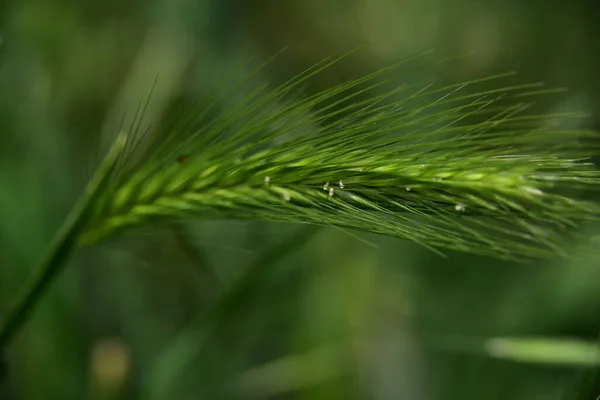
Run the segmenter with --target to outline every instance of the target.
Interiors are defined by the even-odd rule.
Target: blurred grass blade
[[[600,345],[596,342],[588,342],[579,340],[567,339],[541,338],[499,338],[488,339],[484,346],[488,355],[495,358],[525,363],[589,367],[600,366]]]
[[[165,399],[176,398],[172,392],[177,390],[177,379],[190,369],[197,360],[206,344],[228,324],[246,303],[250,303],[252,298],[261,287],[261,283],[274,272],[274,268],[291,253],[307,244],[321,229],[316,226],[305,226],[298,230],[280,243],[267,250],[248,266],[242,276],[237,279],[230,288],[226,290],[209,310],[201,314],[194,320],[181,333],[158,357],[150,373],[146,389],[146,397],[153,399]],[[166,375],[170,379],[163,379]]]
[[[244,371],[236,380],[234,384],[245,398],[269,398],[307,389],[316,385],[339,378],[350,372],[350,367],[348,361],[351,347],[346,344],[342,345],[336,344],[317,348],[302,354],[290,355]]]

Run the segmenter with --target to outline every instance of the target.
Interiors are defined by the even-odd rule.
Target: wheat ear
[[[258,88],[228,109],[214,112],[217,102],[203,106],[167,129],[168,137],[157,146],[152,146],[138,162],[128,163],[103,196],[79,242],[87,245],[130,228],[145,226],[155,220],[196,217],[277,220],[333,226],[383,234],[414,241],[433,249],[451,249],[510,259],[547,257],[566,254],[567,240],[575,235],[582,224],[598,219],[600,206],[586,197],[599,188],[600,174],[588,159],[594,152],[589,132],[556,128],[555,122],[575,115],[539,115],[528,111],[536,96],[547,92],[540,83],[496,88],[510,73],[439,88],[424,84],[396,84],[399,64],[290,103],[283,103],[298,86],[339,59],[325,60],[276,89]]]

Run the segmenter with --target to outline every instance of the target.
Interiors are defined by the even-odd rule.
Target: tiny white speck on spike
[[[406,191],[410,192],[412,190],[411,186],[406,186],[405,189]]]
[[[539,196],[543,195],[543,191],[533,187],[526,186],[522,189],[528,193],[534,195]]]
[[[335,192],[334,188],[330,188],[329,191],[329,196],[332,197],[333,197]]]
[[[467,209],[466,208],[463,204],[458,204],[455,206],[455,210],[459,212],[463,212]]]
[[[323,190],[327,191],[329,188],[329,184],[331,183],[327,182],[326,182],[323,187]]]
[[[270,177],[269,176],[265,176],[264,181],[265,185],[269,185],[270,181]]]
[[[342,180],[340,180],[339,183],[339,187],[343,189],[344,188],[344,184]]]
[[[283,199],[287,202],[289,202],[291,199],[291,197],[288,191],[285,191],[283,194]]]

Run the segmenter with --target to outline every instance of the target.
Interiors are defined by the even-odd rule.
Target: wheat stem
[[[125,144],[125,137],[119,137],[88,186],[85,194],[73,209],[57,234],[53,243],[40,266],[33,274],[22,290],[21,294],[5,316],[0,325],[0,349],[7,345],[44,295],[63,269],[72,251],[77,245],[79,236],[86,226],[94,203],[109,181],[117,160]]]

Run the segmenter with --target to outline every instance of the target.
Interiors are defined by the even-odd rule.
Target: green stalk
[[[21,294],[5,316],[0,326],[0,349],[4,348],[12,339],[46,293],[51,285],[63,270],[70,255],[77,245],[79,236],[86,226],[93,206],[109,179],[119,156],[125,145],[125,137],[119,137],[113,146],[88,186],[86,192],[73,209],[55,237],[54,241],[44,259],[22,290]]]

